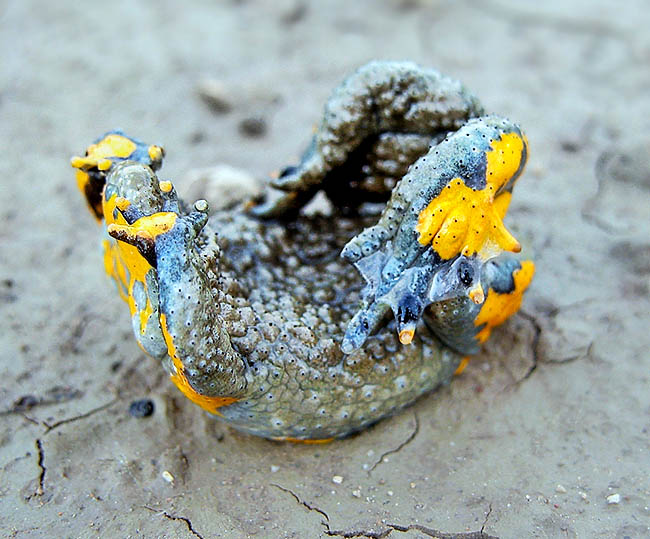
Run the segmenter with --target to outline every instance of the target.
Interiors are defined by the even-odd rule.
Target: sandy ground
[[[650,398],[649,393],[650,151],[650,12],[645,1],[613,2],[598,0],[536,2],[415,0],[303,2],[293,0],[197,1],[182,9],[175,2],[91,2],[18,0],[0,2],[0,376],[0,530],[9,537],[412,537],[479,532],[473,537],[647,537],[650,532]],[[68,159],[105,130],[117,127],[169,150],[163,176],[174,178],[183,193],[183,175],[193,167],[225,163],[244,168],[260,178],[294,160],[305,145],[330,90],[351,70],[374,58],[411,59],[461,79],[482,98],[488,109],[518,120],[528,133],[532,154],[525,177],[518,183],[508,223],[535,259],[539,270],[521,313],[498,332],[462,376],[451,385],[358,436],[323,446],[280,444],[242,435],[214,420],[184,399],[130,338],[128,312],[103,274],[96,228],[76,190]],[[199,99],[195,86],[206,77],[220,81],[232,110],[217,115]],[[154,416],[138,420],[127,413],[131,401],[147,397],[155,402]],[[253,138],[241,129],[243,120],[263,119],[267,132]]]

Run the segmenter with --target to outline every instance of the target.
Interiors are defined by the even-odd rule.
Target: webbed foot
[[[459,296],[432,303],[424,313],[423,320],[429,329],[434,332],[443,343],[462,354],[474,354],[478,352],[480,344],[487,340],[493,328],[503,323],[519,309],[525,291],[531,282],[536,268],[531,260],[520,260],[514,256],[505,253],[482,264],[481,269],[480,283],[485,295],[485,300],[480,304],[476,304],[467,297]]]

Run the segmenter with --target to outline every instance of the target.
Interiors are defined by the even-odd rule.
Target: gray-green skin
[[[192,212],[185,212],[174,191],[163,193],[151,168],[131,160],[114,166],[106,177],[105,197],[116,194],[129,200],[131,207],[123,213],[128,222],[161,211],[172,211],[179,216],[173,228],[149,243],[117,238],[134,244],[153,266],[139,292],[138,308],[144,308],[148,296],[154,311],[144,335],[134,327],[139,342],[171,374],[177,372],[165,348],[159,317],[163,316],[190,385],[201,395],[236,398],[235,403],[219,408],[219,415],[239,430],[270,438],[322,439],[340,437],[359,430],[413,402],[419,396],[449,382],[463,355],[457,352],[476,345],[474,337],[481,328],[472,325],[480,307],[459,295],[434,303],[426,323],[420,319],[412,344],[400,345],[393,321],[384,320],[360,347],[345,354],[340,346],[349,324],[360,303],[364,280],[339,254],[351,237],[375,222],[377,218],[343,214],[337,207],[331,217],[308,217],[295,215],[298,205],[276,204],[277,214],[295,213],[291,221],[266,221],[239,208],[208,215],[205,203],[197,203]],[[409,135],[415,133],[436,141],[442,131],[460,127],[481,107],[459,84],[430,71],[421,72],[412,64],[369,64],[335,91],[333,101],[348,103],[343,108],[330,104],[309,159],[332,171],[350,155],[354,141],[366,139],[357,133],[404,125]],[[502,290],[513,287],[511,272],[520,266],[518,261],[493,262],[490,270],[478,271],[485,290],[503,282]],[[403,131],[384,138],[393,153],[403,147]],[[329,148],[326,161],[314,156],[314,148]],[[316,181],[303,190],[310,198],[321,184]],[[373,166],[381,160],[371,151],[365,155]],[[342,116],[331,111],[344,111],[346,121],[336,122]],[[433,135],[424,133],[434,119]],[[367,95],[372,95],[375,103],[369,106]]]
[[[486,188],[486,174],[487,154],[491,149],[491,142],[508,133],[514,133],[523,138],[520,128],[509,120],[494,115],[471,119],[457,131],[451,133],[412,164],[393,192],[377,223],[365,229],[349,241],[342,251],[341,256],[355,265],[368,284],[362,306],[351,322],[343,341],[344,350],[348,352],[363,345],[365,339],[378,328],[391,309],[398,320],[398,328],[407,325],[400,320],[400,312],[409,311],[406,322],[429,316],[426,309],[430,304],[454,297],[466,298],[467,292],[481,277],[483,262],[475,255],[467,257],[461,255],[449,260],[443,260],[430,247],[419,242],[416,227],[420,214],[442,191],[453,179],[460,178],[467,187],[480,191]],[[446,342],[458,342],[457,350],[471,355],[479,350],[473,337],[459,341],[456,334],[446,335],[446,325],[430,323],[436,334]],[[527,149],[524,145],[519,168],[513,175],[494,195],[511,192],[525,165]],[[465,283],[457,278],[460,272],[469,276]],[[474,309],[462,309],[461,312],[474,313]]]
[[[265,437],[322,439],[343,436],[363,428],[413,402],[419,396],[449,381],[462,356],[441,342],[425,324],[419,324],[413,343],[406,347],[398,342],[393,321],[388,323],[352,354],[343,354],[340,343],[349,322],[359,303],[362,280],[338,254],[347,240],[370,219],[337,216],[335,228],[327,217],[300,218],[289,225],[262,222],[239,211],[214,213],[208,221],[206,209],[185,214],[179,210],[175,193],[163,194],[151,169],[138,163],[128,162],[116,166],[108,175],[106,192],[131,197],[132,207],[124,216],[132,222],[146,206],[145,216],[160,211],[176,211],[180,216],[172,230],[158,237],[153,246],[138,246],[154,267],[147,276],[147,294],[157,314],[143,336],[137,328],[135,333],[149,353],[157,357],[170,375],[176,371],[166,351],[158,317],[163,314],[191,386],[202,395],[236,397],[239,401],[219,409],[221,417],[240,430]],[[436,304],[438,325],[460,324],[464,338],[473,338],[478,329],[472,323],[480,308],[465,298]],[[516,260],[506,273],[485,274],[484,283],[486,290],[503,280],[503,291],[513,290],[511,272],[520,266]],[[463,316],[453,315],[452,309],[466,309]]]
[[[261,217],[291,217],[320,190],[324,190],[338,208],[353,210],[366,201],[386,201],[395,185],[406,173],[411,165],[451,131],[455,131],[464,125],[468,119],[482,115],[484,110],[478,99],[458,81],[445,76],[435,70],[423,68],[412,62],[373,61],[361,67],[336,88],[326,103],[321,123],[299,165],[285,169],[278,179],[272,180],[272,186],[290,193],[280,196],[275,196],[252,212]]]
[[[427,315],[425,310],[432,302],[453,297],[462,297],[480,278],[482,262],[475,256],[462,263],[472,273],[471,282],[451,284],[460,261],[442,261],[433,250],[417,241],[416,225],[419,214],[442,190],[452,178],[462,178],[468,187],[484,189],[486,154],[493,139],[498,140],[503,133],[522,133],[516,124],[496,116],[476,117],[483,113],[483,106],[461,83],[410,62],[385,62],[375,61],[361,67],[334,90],[325,107],[323,119],[299,165],[287,168],[271,185],[287,193],[279,196],[270,193],[265,202],[253,209],[253,214],[266,218],[291,218],[321,189],[340,211],[353,211],[365,203],[390,199],[377,223],[358,234],[345,245],[341,255],[358,269],[368,284],[362,296],[362,305],[351,321],[341,344],[346,354],[360,347],[384,322],[391,310],[398,322],[398,331]],[[458,348],[463,353],[477,353],[477,345],[473,337]],[[511,191],[526,162],[524,153],[520,169],[500,191]],[[444,340],[457,341],[456,337],[441,330],[436,334]]]
[[[239,401],[218,409],[223,418],[237,428],[260,436],[321,439],[342,436],[361,429],[407,405],[421,395],[450,380],[461,356],[442,345],[423,325],[410,346],[401,345],[391,324],[370,338],[363,348],[345,356],[339,346],[346,327],[357,306],[362,283],[357,273],[338,256],[343,245],[369,219],[337,217],[336,228],[324,217],[301,218],[290,224],[264,223],[241,212],[216,212],[205,225],[208,214],[196,211],[179,218],[173,229],[157,238],[153,250],[141,247],[155,267],[146,280],[156,282],[147,289],[158,315],[165,314],[167,326],[192,387],[203,395],[236,397]],[[130,199],[133,206],[168,212],[173,205],[164,200],[175,195],[162,193],[149,167],[129,161],[116,167],[108,174],[106,191],[124,196],[136,191],[130,187],[137,182],[137,196]],[[158,324],[149,324],[141,342],[160,343],[164,339]],[[152,346],[165,369],[171,374],[176,371],[167,353]]]

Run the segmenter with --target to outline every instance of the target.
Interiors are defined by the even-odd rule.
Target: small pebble
[[[616,493],[608,496],[607,497],[607,503],[611,505],[619,504],[621,499],[621,498],[620,494]]]
[[[174,477],[169,471],[165,470],[164,470],[161,475],[162,475],[162,478],[169,483],[173,483],[174,481]]]
[[[232,105],[228,90],[223,83],[214,79],[204,79],[197,84],[197,93],[207,106],[216,113],[223,114],[228,112],[232,109]]]
[[[558,484],[555,489],[557,493],[561,493],[563,494],[567,492],[567,490],[563,485],[559,484]]]
[[[586,501],[587,499],[587,494],[585,492],[581,491],[580,493],[579,491],[579,494],[582,499]]]
[[[352,491],[352,496],[356,498],[360,498],[361,497],[361,493],[360,489],[357,489]]]
[[[28,410],[33,407],[37,405],[39,401],[35,396],[31,395],[25,395],[15,400],[13,406],[13,411],[20,412]]]
[[[296,23],[300,21],[307,15],[308,9],[307,4],[303,1],[297,1],[288,10],[283,13],[280,20],[284,24],[288,26]]]
[[[140,399],[132,402],[129,407],[129,414],[134,417],[138,418],[142,418],[151,416],[154,412],[154,404],[152,400],[148,399]]]
[[[189,186],[184,194],[189,200],[205,199],[208,203],[211,211],[227,208],[256,196],[261,192],[261,188],[254,176],[245,170],[233,167],[226,164],[217,164],[211,167],[193,169],[188,172],[183,179],[183,183]]]
[[[279,466],[275,465],[271,465],[271,472],[273,473],[275,473],[280,470]]]
[[[249,117],[244,119],[239,122],[239,129],[240,133],[246,136],[251,137],[260,137],[266,134],[267,130],[267,124],[263,117]]]
[[[339,475],[336,475],[332,477],[332,482],[336,484],[341,484],[343,481],[343,477]]]

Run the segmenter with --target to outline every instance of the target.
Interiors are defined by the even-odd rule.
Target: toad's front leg
[[[199,201],[192,212],[186,214],[181,211],[177,197],[170,182],[159,182],[149,167],[131,160],[113,167],[107,176],[103,197],[103,214],[106,220],[109,239],[105,259],[120,287],[127,283],[124,294],[131,308],[135,334],[144,349],[161,360],[176,386],[191,400],[214,414],[222,406],[232,403],[244,394],[247,386],[245,360],[233,349],[223,311],[232,312],[234,306],[212,272],[218,264],[218,248],[210,242],[210,235],[199,237],[207,221],[207,203]]]

